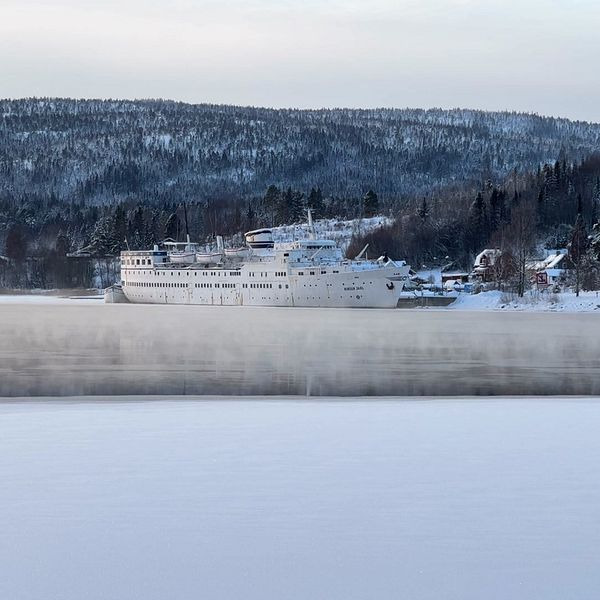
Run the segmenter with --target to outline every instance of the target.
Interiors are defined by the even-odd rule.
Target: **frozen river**
[[[471,600],[596,599],[600,584],[597,551],[600,546],[600,399],[337,400],[187,400],[0,401],[0,598],[13,600],[250,599],[351,599]]]
[[[149,394],[296,395],[448,395],[589,394],[600,395],[600,313],[508,313],[455,311],[365,310],[129,305],[105,305],[87,301],[71,304],[23,304],[0,304],[0,396]]]

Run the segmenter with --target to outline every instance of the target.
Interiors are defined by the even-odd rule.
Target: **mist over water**
[[[507,395],[600,394],[600,317],[595,314],[571,314],[385,310],[366,310],[128,305],[14,305],[0,306],[0,396],[146,395],[150,394],[289,395],[355,396],[372,395]]]

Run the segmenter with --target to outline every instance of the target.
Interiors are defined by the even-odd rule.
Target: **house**
[[[455,291],[464,289],[465,284],[469,284],[469,273],[461,272],[444,272],[441,274],[442,278],[442,286],[444,290],[449,291]]]
[[[478,254],[475,260],[472,272],[471,273],[471,278],[483,282],[491,281],[495,279],[495,272],[494,267],[501,254],[500,249],[485,249]]]
[[[561,280],[573,266],[571,259],[569,258],[567,249],[560,249],[556,250],[547,250],[545,258],[527,262],[526,266],[531,282],[540,287],[550,286],[555,284]]]
[[[454,271],[450,272],[441,272],[442,285],[449,281],[457,281],[462,284],[469,283],[469,273],[465,272],[459,272]]]

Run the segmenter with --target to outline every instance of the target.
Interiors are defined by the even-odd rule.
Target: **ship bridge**
[[[343,258],[342,253],[333,240],[317,240],[310,239],[308,240],[300,240],[289,243],[282,244],[278,244],[276,250],[278,257],[284,259],[284,262],[292,262],[309,263],[313,261],[320,262],[324,262],[341,261]]]

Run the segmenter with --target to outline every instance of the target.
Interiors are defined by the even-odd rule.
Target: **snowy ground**
[[[521,399],[296,401],[174,400],[137,402],[123,400],[0,402],[0,532],[0,599],[17,600],[245,599],[409,600],[584,600],[596,598],[600,583],[597,550],[600,546],[600,398]]]
[[[475,294],[444,292],[445,297],[457,295],[457,300],[447,308],[430,308],[426,310],[457,310],[480,311],[557,312],[600,312],[600,292],[581,292],[579,298],[572,292],[565,292],[557,294],[542,294],[528,293],[524,298],[520,299],[515,296],[496,291],[491,291]],[[103,298],[98,291],[98,295],[90,296],[72,296],[66,297],[42,294],[28,294],[16,295],[0,294],[0,304],[25,305],[37,304],[42,305],[94,305],[103,304]],[[404,297],[420,296],[421,292],[412,290],[404,293]],[[437,295],[432,292],[424,292],[425,295]],[[294,311],[298,309],[289,309]]]
[[[62,305],[67,306],[71,305],[92,304],[104,304],[104,297],[98,291],[98,295],[92,296],[75,296],[65,297],[53,295],[39,294],[30,294],[14,295],[0,294],[0,305],[4,304],[21,305]]]
[[[460,294],[458,299],[448,308],[458,310],[494,310],[540,312],[600,312],[600,292],[581,292],[578,298],[573,292],[565,292],[557,294],[547,293],[542,294],[534,293],[528,293],[522,298],[496,291],[491,291],[478,294]]]

